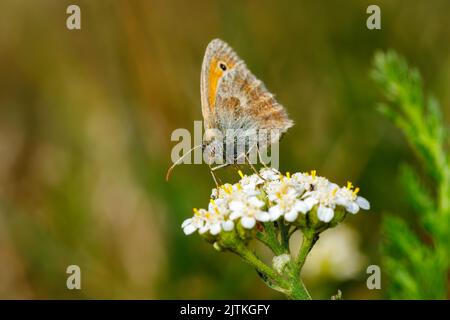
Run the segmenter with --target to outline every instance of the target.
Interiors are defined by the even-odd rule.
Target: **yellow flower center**
[[[339,189],[340,188],[335,188],[332,192],[332,196],[334,197]]]
[[[194,215],[197,217],[201,216],[200,215],[200,213],[197,208],[193,208]]]
[[[353,182],[347,181],[347,187],[346,188],[350,190],[354,187],[352,183]]]
[[[227,194],[231,194],[232,192],[232,188],[228,183],[227,185],[223,185],[222,188]]]

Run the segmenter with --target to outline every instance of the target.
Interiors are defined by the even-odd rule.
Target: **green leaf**
[[[384,257],[383,260],[385,271],[390,277],[389,285],[389,293],[390,297],[400,299],[446,299],[446,279],[447,271],[446,262],[441,253],[437,254],[433,247],[426,246],[408,226],[405,221],[397,217],[392,216],[388,216],[383,220],[384,241],[382,249]]]
[[[404,164],[401,168],[401,179],[404,190],[408,201],[412,207],[417,213],[421,214],[427,212],[432,212],[436,210],[435,204],[431,194],[429,190],[421,183],[418,175],[412,167]]]

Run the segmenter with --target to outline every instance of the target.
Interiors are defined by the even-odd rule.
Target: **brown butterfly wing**
[[[277,102],[273,95],[266,89],[265,85],[250,72],[243,61],[239,60],[234,67],[223,75],[218,84],[215,100],[214,115],[214,121],[220,130],[233,129],[254,129],[258,130],[262,129],[273,130],[279,132],[277,136],[272,137],[272,141],[277,139],[293,125],[293,121],[289,118],[287,113],[283,106]]]
[[[219,64],[223,61],[227,66],[228,70],[231,70],[240,60],[235,52],[231,48],[230,46],[220,39],[214,39],[208,44],[203,61],[201,75],[201,95],[202,113],[204,120],[205,129],[216,128],[215,121],[215,116],[216,112],[215,107],[215,99],[219,82],[225,73],[224,70],[220,69]]]

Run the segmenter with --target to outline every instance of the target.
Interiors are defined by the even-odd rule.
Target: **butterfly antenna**
[[[175,166],[179,164],[183,159],[193,151],[200,147],[202,147],[201,143],[200,145],[195,146],[192,148],[175,162],[173,164],[168,170],[166,174],[166,181],[168,181],[170,179],[171,173]]]

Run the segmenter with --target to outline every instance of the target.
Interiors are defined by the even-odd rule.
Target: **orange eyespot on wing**
[[[208,101],[211,111],[214,112],[215,108],[215,100],[217,92],[217,88],[219,81],[226,72],[230,72],[233,68],[235,64],[228,56],[222,56],[221,59],[214,57],[211,60],[208,77],[209,77],[208,88]]]
[[[203,62],[201,76],[201,86],[202,112],[206,129],[215,127],[215,105],[216,95],[220,79],[235,66],[239,59],[234,51],[226,43],[218,39],[210,41],[206,50]]]
[[[216,58],[212,57],[208,72],[208,79],[209,77],[208,86],[208,103],[212,112],[214,112],[215,99],[215,95],[217,90],[217,85],[219,80],[222,76],[223,74],[223,70],[217,67],[218,62]]]
[[[282,105],[277,102],[274,97],[266,88],[263,83],[254,76],[248,69],[245,64],[227,44],[221,40],[215,38],[207,47],[202,67],[201,81],[202,112],[204,119],[205,128],[218,128],[222,129],[251,126],[258,129],[275,129],[283,133],[293,124]]]

